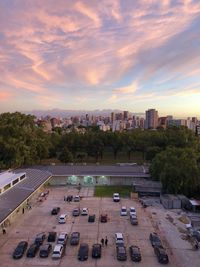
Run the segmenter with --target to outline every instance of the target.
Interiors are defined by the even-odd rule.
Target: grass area
[[[94,195],[97,197],[112,197],[113,195],[113,193],[119,193],[121,197],[128,197],[130,196],[131,188],[133,187],[129,186],[98,186],[94,188],[96,189],[95,190]]]

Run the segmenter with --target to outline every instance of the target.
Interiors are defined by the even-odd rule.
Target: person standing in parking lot
[[[104,238],[102,238],[101,241],[102,246],[104,246]]]
[[[105,242],[106,247],[108,243],[108,241],[107,237],[106,235]]]

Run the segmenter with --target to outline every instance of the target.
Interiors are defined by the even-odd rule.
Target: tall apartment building
[[[127,111],[123,111],[123,118],[124,120],[128,120],[129,114],[129,112]]]
[[[154,109],[150,109],[146,111],[145,126],[146,129],[156,129],[158,125],[158,111]]]

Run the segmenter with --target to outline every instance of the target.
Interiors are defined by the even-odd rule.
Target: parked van
[[[58,245],[55,245],[52,255],[52,259],[57,259],[61,258],[64,252],[64,246],[60,244],[56,244]]]

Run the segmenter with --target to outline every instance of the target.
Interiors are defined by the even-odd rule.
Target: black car
[[[52,215],[57,215],[60,211],[60,207],[54,207],[51,212]]]
[[[88,220],[88,222],[95,222],[95,214],[91,215],[89,215]]]
[[[57,233],[55,232],[49,232],[48,238],[47,241],[50,242],[55,242],[56,241]]]
[[[129,249],[131,260],[136,262],[140,262],[141,260],[141,255],[140,248],[136,246],[130,246]]]
[[[161,240],[160,239],[157,234],[158,233],[150,233],[149,239],[150,239],[151,244],[153,247],[156,246],[162,246]]]
[[[108,219],[107,214],[101,214],[100,218],[100,222],[105,223],[109,220]]]
[[[45,240],[46,236],[44,233],[40,233],[42,234],[38,234],[35,239],[35,242],[34,243],[39,246],[42,245],[43,241]]]
[[[26,256],[30,258],[35,257],[36,254],[39,249],[39,246],[35,244],[32,244],[27,251]]]
[[[126,261],[127,259],[126,247],[124,246],[117,246],[116,249],[117,255],[117,259],[121,261]]]
[[[81,261],[87,260],[88,258],[89,248],[88,244],[84,243],[82,243],[79,248],[78,255],[78,259]]]
[[[16,259],[20,259],[24,254],[27,248],[28,244],[26,241],[23,241],[19,242],[13,253],[13,258]]]
[[[92,247],[92,258],[101,258],[101,248],[102,248],[101,244],[94,244]]]
[[[49,252],[50,253],[52,249],[52,245],[50,244],[44,244],[46,245],[42,245],[40,249],[40,256],[41,258],[45,258],[49,256]]]
[[[167,264],[169,261],[168,256],[165,251],[163,247],[161,246],[154,246],[154,251],[157,257],[159,263],[162,263]]]
[[[80,233],[78,232],[74,232],[71,234],[70,243],[72,245],[78,245],[79,243],[80,237]]]

